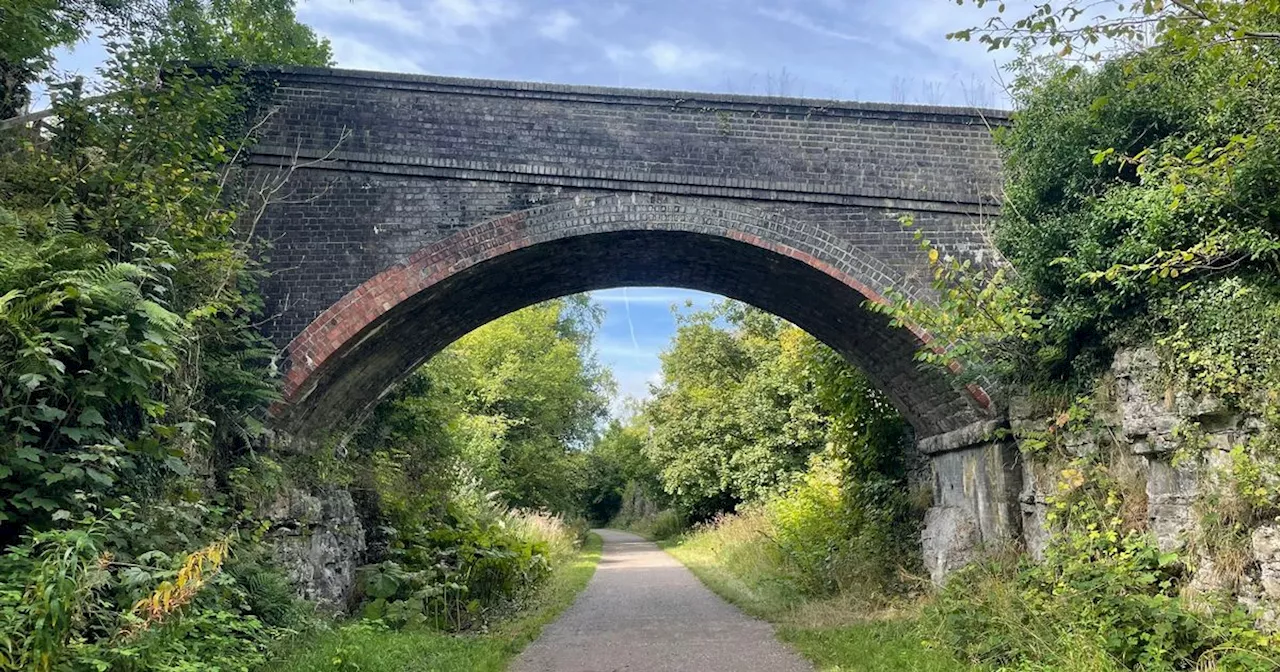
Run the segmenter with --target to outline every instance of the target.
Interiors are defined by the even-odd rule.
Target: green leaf
[[[401,584],[397,580],[386,573],[378,573],[370,582],[368,586],[369,595],[376,598],[392,598],[399,590]]]
[[[99,411],[93,408],[86,408],[79,416],[78,420],[79,424],[83,425],[100,426],[105,425],[105,420]]]
[[[168,469],[179,476],[188,476],[191,472],[191,470],[187,463],[178,457],[169,456],[165,458],[164,463]]]
[[[44,454],[43,451],[31,446],[20,446],[14,450],[14,455],[21,459],[31,462],[38,463],[42,462]]]
[[[29,391],[33,391],[48,379],[44,376],[36,373],[27,373],[19,376],[19,384],[24,387]]]
[[[43,422],[53,422],[62,420],[66,418],[67,414],[64,410],[49,406],[42,402],[34,408],[36,418]]]
[[[90,478],[102,485],[106,486],[110,486],[114,484],[115,480],[111,475],[97,469],[90,467],[86,467],[85,472]]]

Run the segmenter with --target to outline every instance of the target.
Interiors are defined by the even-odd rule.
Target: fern
[[[236,579],[245,588],[247,602],[251,612],[259,616],[264,623],[274,626],[289,626],[298,620],[299,612],[294,585],[277,571],[257,567],[253,567],[236,574]]]

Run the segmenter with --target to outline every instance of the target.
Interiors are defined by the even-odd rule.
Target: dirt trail
[[[604,540],[603,554],[594,577],[573,605],[518,657],[511,669],[516,672],[569,672],[662,671],[717,672],[812,671],[811,665],[775,639],[771,625],[749,617],[705,588],[689,570],[654,544],[635,535],[609,530],[596,530]]]

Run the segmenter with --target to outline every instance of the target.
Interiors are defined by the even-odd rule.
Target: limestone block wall
[[[358,515],[350,493],[344,489],[334,488],[315,493],[288,488],[277,495],[276,499],[263,513],[272,524],[267,540],[274,548],[276,557],[303,597],[316,602],[325,608],[341,610],[353,585],[366,548],[365,529]]]
[[[1280,523],[1265,520],[1255,523],[1241,552],[1226,565],[1204,548],[1206,507],[1223,506],[1222,500],[1205,498],[1218,485],[1231,462],[1231,451],[1262,431],[1261,419],[1244,410],[1230,410],[1218,399],[1175,392],[1158,381],[1159,361],[1151,347],[1121,350],[1095,394],[1095,422],[1087,429],[1064,432],[1061,440],[1066,452],[1080,456],[1108,450],[1113,470],[1141,487],[1127,496],[1126,510],[1144,512],[1147,527],[1163,551],[1183,551],[1192,573],[1189,589],[1193,592],[1230,592],[1265,623],[1277,624],[1280,607]],[[1027,552],[1040,557],[1049,540],[1045,517],[1059,474],[1043,459],[1023,453],[1021,463],[1021,488],[1019,503],[1021,540]],[[1010,399],[1009,421],[1016,435],[1044,428],[1052,420],[1026,398]],[[1216,498],[1233,496],[1218,488]],[[1192,440],[1195,445],[1180,452]]]

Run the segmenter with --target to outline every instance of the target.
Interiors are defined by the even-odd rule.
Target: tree
[[[295,15],[295,0],[169,0],[163,23],[167,28],[154,39],[158,48],[172,50],[171,60],[191,61],[197,63],[216,63],[232,61],[254,64],[283,64],[324,66],[332,64],[332,53],[327,39],[321,38],[308,26],[297,21]]]
[[[261,563],[252,509],[242,506],[251,481],[278,486],[270,469],[211,470],[212,464],[242,461],[262,440],[259,421],[276,390],[268,365],[273,351],[253,328],[256,273],[248,238],[253,215],[242,195],[226,189],[236,153],[250,138],[244,124],[253,97],[232,68],[210,78],[188,68],[172,67],[157,81],[166,59],[214,54],[168,36],[162,49],[156,36],[178,35],[174,23],[111,25],[111,61],[102,69],[107,96],[86,99],[78,82],[51,87],[53,122],[37,128],[9,127],[0,138],[0,391],[0,543],[0,666],[9,669],[248,669],[260,665],[269,642],[297,623],[287,582]],[[30,43],[4,37],[0,50],[32,48],[0,64],[11,72],[38,68],[52,46],[80,35],[90,14],[74,3],[0,3],[0,30],[38,28]],[[223,22],[206,29],[224,49],[218,60],[237,60],[241,23]],[[272,30],[296,33],[291,12],[275,15]],[[129,4],[131,14],[154,6]]]
[[[572,510],[577,480],[572,454],[587,447],[604,412],[612,382],[609,372],[597,363],[589,347],[599,318],[581,298],[547,302],[520,311],[469,333],[426,365],[424,374],[436,381],[459,403],[463,414],[455,421],[464,460],[481,474],[514,505]]]
[[[679,325],[671,347],[662,354],[663,381],[642,413],[652,431],[644,453],[657,466],[664,489],[695,517],[732,509],[736,503],[756,499],[776,489],[805,464],[806,457],[824,445],[825,421],[817,412],[811,381],[801,354],[808,335],[765,312],[728,300],[707,311],[678,316]]]
[[[599,523],[607,523],[620,512],[628,488],[638,492],[650,501],[658,501],[663,494],[657,468],[644,454],[646,428],[641,418],[634,418],[626,424],[614,418],[585,455],[583,480],[582,507],[588,518]]]
[[[0,120],[11,118],[21,113],[29,102],[29,87],[52,62],[52,53],[55,48],[72,44],[86,36],[93,22],[108,23],[128,16],[130,4],[113,0],[4,0],[0,5]]]
[[[231,459],[262,428],[257,421],[274,395],[274,382],[264,372],[273,351],[250,325],[259,303],[254,290],[256,272],[245,232],[252,229],[244,197],[226,190],[231,161],[246,139],[243,124],[247,93],[232,72],[209,78],[178,70],[159,88],[141,73],[155,72],[171,58],[215,55],[204,42],[184,42],[169,13],[156,23],[114,35],[111,59],[103,70],[110,97],[84,100],[76,83],[51,89],[58,123],[44,136],[6,135],[0,157],[0,193],[5,203],[2,237],[7,243],[0,342],[0,412],[8,439],[0,463],[6,471],[4,509],[12,532],[75,512],[88,499],[155,488],[158,480],[123,478],[136,471],[181,477]],[[261,16],[300,47],[288,4],[263,5],[266,15],[255,14],[256,2],[234,6],[234,21],[203,14],[202,36],[217,36],[218,56],[228,61],[248,56],[237,33]],[[310,50],[274,53],[279,57],[327,58],[327,46],[313,40]],[[63,13],[58,20],[89,16],[84,12]],[[198,16],[184,18],[193,27]]]
[[[429,509],[436,503],[454,463],[479,476],[487,487],[500,492],[504,501],[513,506],[543,508],[571,514],[581,512],[585,456],[604,414],[613,385],[610,373],[594,359],[593,341],[600,317],[599,308],[582,295],[542,303],[503,317],[464,336],[428,362],[378,408],[357,442],[373,459],[386,499],[398,502],[393,508],[410,513],[417,507]]]
[[[1268,295],[1280,260],[1280,150],[1275,111],[1280,105],[1280,44],[1273,29],[1280,25],[1280,3],[1194,1],[1114,3],[1073,2],[1036,4],[1029,16],[1011,19],[1005,3],[974,3],[995,13],[986,25],[952,35],[959,40],[977,36],[993,48],[1017,47],[1022,55],[1013,65],[1014,124],[996,135],[1006,154],[1004,212],[994,226],[995,243],[1010,264],[993,273],[935,260],[941,303],[898,301],[883,309],[899,320],[937,331],[935,345],[954,342],[945,352],[922,358],[944,364],[951,355],[974,368],[997,371],[1004,380],[1071,397],[1090,388],[1118,347],[1152,340],[1166,348],[1168,373],[1200,390],[1240,396],[1240,377],[1211,371],[1268,370],[1271,350],[1249,334],[1235,334],[1214,326],[1240,311],[1258,312],[1257,297]],[[1188,310],[1189,306],[1213,303],[1207,297],[1231,297],[1232,306],[1219,311]],[[1252,352],[1252,363],[1207,356],[1217,354]],[[1214,337],[1209,349],[1193,347],[1189,334]],[[1060,49],[1057,58],[1036,51],[1045,44]],[[1075,55],[1089,58],[1088,66],[1063,62]]]

